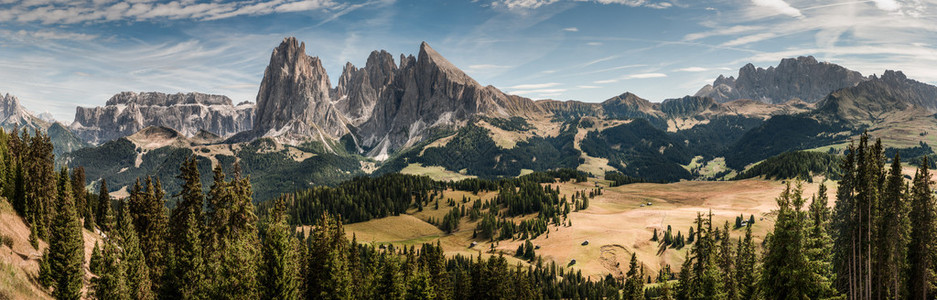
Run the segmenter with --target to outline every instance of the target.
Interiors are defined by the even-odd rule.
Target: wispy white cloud
[[[586,44],[586,45],[591,46],[601,46],[604,44],[601,42],[589,42],[587,43]]]
[[[507,88],[512,89],[522,90],[541,89],[548,88],[558,86],[560,85],[560,83],[552,82],[550,83],[526,84],[516,85]]]
[[[792,17],[802,17],[803,15],[800,10],[793,7],[789,4],[783,0],[752,0],[754,5],[768,9],[778,14],[786,15]]]
[[[888,11],[898,11],[901,7],[901,6],[897,1],[893,0],[873,0],[876,6],[880,9]]]
[[[681,68],[674,71],[683,72],[704,72],[709,70],[708,68],[698,67],[689,67],[685,68]]]
[[[594,89],[601,88],[600,86],[590,85],[578,85],[577,88],[582,89]]]
[[[718,70],[731,70],[730,68],[724,67],[715,68],[697,67],[687,67],[683,68],[680,68],[673,71],[680,72],[689,72],[693,73],[700,72],[704,72]]]
[[[475,65],[469,65],[468,68],[470,70],[477,70],[481,71],[486,70],[494,70],[507,69],[512,67],[510,66],[499,65],[491,64],[477,64]]]
[[[606,84],[618,82],[618,79],[607,79],[605,80],[599,80],[592,82],[595,84]]]
[[[667,74],[661,73],[640,73],[638,74],[633,74],[623,77],[623,79],[641,79],[660,78],[667,77]]]
[[[89,41],[98,38],[99,36],[95,34],[90,34],[73,32],[69,32],[52,29],[42,29],[34,31],[21,30],[14,32],[7,30],[0,30],[0,35],[6,38],[15,39],[28,42],[30,41],[51,40],[83,41]]]
[[[580,30],[576,27],[566,27],[568,28],[564,28],[563,31],[570,32],[577,32]]]
[[[732,35],[746,33],[761,30],[764,28],[760,26],[746,25],[735,25],[735,26],[712,29],[712,30],[687,34],[684,38],[684,40],[689,41],[693,41],[713,36],[719,36]]]
[[[490,6],[494,8],[505,8],[514,11],[525,11],[550,5],[562,1],[560,0],[498,0],[490,3]],[[645,7],[657,9],[666,9],[674,6],[673,3],[665,1],[639,0],[563,0],[569,2],[588,2],[606,5],[622,5],[632,7]]]
[[[558,0],[500,0],[500,1],[491,2],[491,6],[497,8],[506,8],[510,10],[525,9],[534,9],[551,4],[558,2]]]
[[[777,36],[777,34],[772,32],[766,32],[762,33],[759,33],[740,37],[726,42],[720,45],[726,47],[731,47],[743,45],[766,40],[773,38]]]
[[[244,15],[262,15],[277,12],[286,12],[339,10],[356,6],[339,4],[330,0],[266,0],[235,2],[225,2],[188,0],[164,2],[136,1],[79,1],[15,0],[0,10],[0,22],[55,24],[73,24],[95,22],[130,21],[144,21],[158,19],[176,20],[180,19],[201,20],[215,20]]]

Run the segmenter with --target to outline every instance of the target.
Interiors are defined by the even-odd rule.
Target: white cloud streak
[[[773,11],[778,14],[786,15],[792,17],[802,17],[803,15],[800,10],[793,7],[789,4],[783,0],[752,0],[753,4],[757,6],[765,8]]]
[[[0,9],[0,22],[55,24],[77,24],[95,22],[134,21],[142,21],[163,19],[176,20],[180,19],[203,20],[216,20],[245,15],[263,15],[279,12],[319,11],[338,10],[347,7],[330,0],[266,0],[239,2],[225,2],[186,0],[157,3],[146,1],[89,1],[67,2],[40,0],[22,0]]]
[[[561,84],[553,82],[551,83],[527,84],[516,85],[514,86],[508,87],[509,89],[526,90],[537,89],[541,89],[553,87],[558,86]]]

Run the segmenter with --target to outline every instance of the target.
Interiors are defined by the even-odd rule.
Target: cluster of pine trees
[[[712,228],[711,220],[697,219],[697,239],[681,270],[675,295],[677,299],[747,299],[755,297],[771,299],[933,299],[937,294],[935,275],[937,254],[937,210],[928,162],[924,158],[910,183],[904,179],[900,156],[897,152],[887,171],[881,142],[870,143],[867,135],[863,134],[857,145],[850,145],[840,166],[842,177],[837,190],[834,209],[830,210],[826,186],[821,184],[818,193],[808,201],[799,183],[787,187],[777,200],[778,208],[774,230],[764,239],[762,257],[757,259],[756,246],[751,240],[750,228],[732,247],[728,236],[729,226],[727,222],[722,231]]]
[[[831,265],[835,273],[832,284],[838,291],[850,298],[930,299],[937,295],[935,288],[935,259],[937,255],[937,212],[932,187],[933,183],[926,156],[921,161],[910,184],[903,178],[900,154],[896,153],[889,170],[885,170],[885,159],[881,142],[870,143],[867,135],[863,135],[857,145],[851,145],[847,150],[841,168],[844,173],[838,190],[831,231],[833,240]]]

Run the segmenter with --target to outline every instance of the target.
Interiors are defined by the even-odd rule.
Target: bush
[[[12,249],[14,244],[12,237],[5,235],[0,235],[0,242],[2,242],[2,244]]]

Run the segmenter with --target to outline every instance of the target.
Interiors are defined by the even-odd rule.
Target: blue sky
[[[886,69],[901,69],[910,77],[933,84],[937,79],[937,0],[814,1],[792,0],[509,0],[484,1],[428,0],[248,0],[244,1],[166,0],[0,0],[0,92],[17,95],[29,110],[50,113],[67,124],[72,121],[75,107],[101,105],[112,95],[122,91],[201,92],[227,95],[237,102],[254,100],[271,51],[285,36],[295,36],[306,43],[307,54],[321,57],[334,85],[346,61],[362,67],[370,51],[383,48],[395,54],[416,54],[423,40],[483,84],[494,85],[507,92],[537,99],[571,99],[595,102],[629,91],[655,102],[691,94],[720,74],[735,75],[740,67],[749,62],[761,67],[776,65],[781,58],[810,55],[868,74],[879,74]]]

